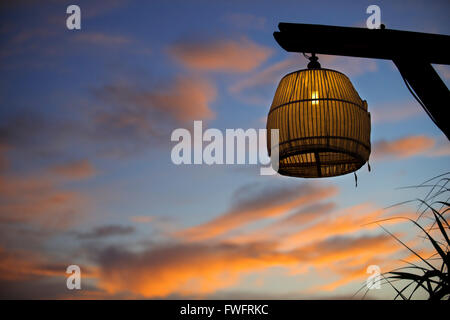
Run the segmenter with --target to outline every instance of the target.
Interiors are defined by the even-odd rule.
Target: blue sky
[[[66,8],[72,1],[7,1],[1,4],[0,25],[0,221],[0,261],[2,297],[34,297],[35,289],[44,284],[43,295],[50,298],[97,297],[141,298],[170,297],[350,297],[365,278],[365,270],[370,263],[391,266],[406,253],[379,229],[364,229],[363,224],[391,214],[380,209],[418,195],[397,187],[414,185],[448,170],[450,150],[448,142],[409,93],[392,61],[318,55],[322,66],[347,74],[361,97],[367,101],[372,117],[372,141],[371,172],[365,166],[358,171],[358,188],[352,174],[328,179],[301,179],[259,175],[258,165],[174,165],[171,161],[171,131],[176,128],[192,128],[193,120],[203,120],[205,128],[265,128],[265,120],[278,82],[284,74],[306,67],[307,61],[302,55],[284,52],[272,38],[279,22],[291,22],[364,27],[369,4],[380,5],[382,22],[390,29],[449,34],[449,4],[445,1],[383,1],[374,3],[365,1],[112,1],[80,1],[82,30],[66,30]],[[66,293],[64,269],[70,264],[78,264],[86,274],[88,286],[82,293]],[[303,217],[309,212],[313,218],[291,230],[281,221],[297,214]],[[282,242],[295,234],[315,234],[311,242],[304,239],[294,245]],[[391,227],[414,242],[407,225],[396,224]],[[195,240],[217,226],[226,228],[223,234]],[[447,66],[435,66],[448,87],[450,70]],[[334,242],[340,255],[332,256],[327,250]],[[242,225],[230,222],[229,216],[241,217]],[[406,215],[415,210],[407,206],[399,210]],[[267,200],[278,195],[282,198],[275,204]],[[313,248],[324,260],[310,256]],[[127,282],[127,270],[136,275]]]

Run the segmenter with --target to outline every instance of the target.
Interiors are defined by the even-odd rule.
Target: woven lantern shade
[[[348,78],[340,72],[328,69],[323,70],[317,62],[318,67],[296,71],[288,74],[282,78],[276,91],[269,113],[267,121],[267,141],[270,156],[270,129],[279,129],[279,168],[278,173],[288,176],[309,178],[338,176],[356,171],[368,161],[371,150],[370,139],[370,114],[367,110],[367,102],[361,99]]]

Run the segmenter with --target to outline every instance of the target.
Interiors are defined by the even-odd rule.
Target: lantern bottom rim
[[[310,146],[306,147],[302,146],[283,152],[279,158],[279,168],[278,173],[287,176],[309,178],[317,178],[339,176],[353,172],[361,168],[367,162],[370,151],[367,155],[360,154],[339,148],[327,146],[328,147]]]

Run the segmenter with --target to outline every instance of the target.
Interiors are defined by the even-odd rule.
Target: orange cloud
[[[365,262],[370,261],[371,258],[382,255],[391,254],[399,249],[393,244],[395,240],[390,235],[384,234],[379,235],[355,237],[346,236],[342,237],[329,237],[323,241],[319,241],[292,251],[299,259],[303,263],[311,264],[315,267],[324,267],[332,269],[345,267],[364,266]]]
[[[13,251],[0,247],[0,280],[14,281],[19,280],[26,280],[38,277],[67,277],[66,271],[67,265],[60,263],[56,263],[40,253],[36,253],[31,251],[17,250]],[[93,278],[97,276],[95,267],[87,266],[83,266],[83,277],[89,278]]]
[[[270,267],[296,263],[296,258],[287,254],[275,252],[271,244],[256,244],[244,246],[238,246],[226,244],[212,245],[201,244],[187,245],[181,245],[161,246],[138,253],[111,248],[103,252],[100,256],[100,264],[103,268],[100,277],[99,287],[110,293],[115,293],[123,291],[130,291],[146,297],[165,297],[171,294],[188,295],[201,295],[206,294],[235,285],[243,275]]]
[[[111,225],[105,225],[94,228],[90,231],[86,232],[76,232],[74,233],[77,238],[82,240],[87,239],[93,240],[97,239],[110,237],[117,236],[126,236],[135,233],[135,228],[131,226],[127,226],[110,224]]]
[[[154,92],[147,97],[158,110],[170,113],[174,118],[180,122],[183,122],[202,119],[210,119],[214,117],[214,112],[210,109],[209,105],[216,97],[216,88],[208,81],[198,78],[178,77],[172,86],[166,90],[161,92]]]
[[[389,235],[365,236],[354,235],[365,228],[360,224],[378,218],[379,214],[372,211],[370,206],[361,206],[345,210],[334,220],[333,215],[333,205],[315,203],[326,196],[336,194],[334,188],[306,184],[301,186],[275,189],[270,192],[257,192],[237,198],[229,213],[234,212],[241,214],[246,223],[269,217],[282,217],[290,208],[310,204],[299,211],[276,221],[266,229],[275,236],[258,241],[252,238],[248,241],[232,242],[233,237],[225,242],[207,238],[204,242],[186,243],[173,242],[152,244],[141,250],[128,249],[121,247],[110,247],[92,250],[89,255],[93,260],[95,267],[91,273],[97,284],[96,290],[84,297],[137,297],[160,298],[173,296],[200,297],[238,285],[246,276],[259,272],[268,272],[270,268],[281,267],[290,272],[287,276],[291,277],[295,274],[308,278],[308,269],[325,270],[340,276],[339,280],[328,285],[328,289],[347,284],[361,276],[367,265],[397,251],[400,247],[391,244],[393,240]],[[10,281],[22,280],[30,271],[37,276],[54,276],[60,273],[60,268],[47,268],[43,263],[36,263],[31,259],[33,263],[20,265],[16,274],[7,274]],[[286,248],[285,234],[275,233],[290,225],[303,227],[300,233],[309,241],[293,241],[290,248]],[[0,253],[0,264],[7,268],[15,261],[10,254],[3,264]],[[238,190],[237,195],[244,194],[243,190]],[[321,290],[327,290],[326,284]]]
[[[100,271],[99,276],[99,287],[110,294],[117,294],[121,292],[129,292],[151,298],[159,298],[175,295],[195,297],[207,295],[234,286],[247,275],[256,272],[263,272],[273,267],[281,267],[294,269],[298,266],[304,266],[325,269],[332,272],[334,264],[346,268],[359,266],[365,271],[366,264],[396,251],[399,248],[392,245],[392,238],[386,234],[377,236],[332,238],[290,251],[278,251],[276,243],[259,243],[235,245],[227,243],[159,245],[140,252],[130,251],[117,248],[109,248],[100,253],[99,258]]]
[[[278,190],[265,190],[260,194],[252,197],[235,205],[229,211],[210,221],[201,225],[189,228],[178,232],[178,236],[191,241],[197,241],[215,237],[237,228],[262,219],[280,216],[302,205],[307,205],[321,200],[334,195],[338,192],[336,187],[319,187],[312,184],[304,184],[296,187],[286,188],[282,188]]]
[[[251,243],[257,241],[278,241],[279,245],[282,250],[290,250],[335,237],[349,236],[360,231],[367,231],[378,228],[377,221],[394,217],[400,217],[417,218],[417,213],[408,211],[389,211],[377,207],[370,203],[364,203],[347,208],[341,209],[336,211],[334,203],[315,203],[310,206],[302,208],[298,211],[282,219],[277,220],[263,228],[255,229],[249,232],[244,231],[240,233],[231,235],[225,239],[231,243],[240,244]],[[383,221],[383,224],[393,224],[404,223],[405,219],[392,219]]]
[[[361,285],[365,285],[365,281],[369,275],[366,268],[370,265],[375,265],[379,266],[382,273],[386,273],[398,268],[407,266],[407,262],[419,265],[423,264],[420,258],[406,249],[392,237],[388,237],[385,233],[386,241],[379,241],[377,246],[367,251],[366,254],[358,255],[348,263],[341,265],[335,264],[332,270],[340,277],[338,280],[311,288],[311,291],[333,291],[338,288],[358,281]],[[414,239],[413,241],[409,241],[407,245],[422,257],[428,259],[434,255],[435,251],[429,244],[425,244],[419,239]],[[397,237],[402,238],[400,234],[396,234]],[[398,260],[403,256],[402,260]],[[362,295],[366,291],[362,291]],[[383,285],[383,281],[380,283]],[[387,283],[385,286],[389,286]]]
[[[4,223],[19,222],[27,222],[50,228],[65,228],[73,223],[80,218],[83,211],[79,211],[86,203],[86,198],[78,192],[65,190],[59,187],[58,183],[49,177],[41,176],[28,176],[24,177],[16,176],[1,176],[0,179],[0,214],[0,222]]]
[[[238,244],[239,243],[249,243],[261,241],[273,241],[280,238],[283,238],[287,235],[298,232],[299,229],[305,229],[315,222],[326,218],[329,214],[333,214],[335,206],[334,203],[315,203],[309,206],[302,207],[294,213],[276,221],[263,228],[257,229],[249,232],[244,231],[239,234],[234,234],[227,238],[227,241]]]
[[[297,232],[286,235],[283,238],[282,247],[286,249],[293,248],[312,242],[321,241],[328,238],[347,235],[363,230],[373,229],[378,227],[377,224],[369,224],[386,217],[386,212],[382,209],[376,208],[370,204],[366,203],[344,209],[339,212],[335,212],[318,221],[314,224]],[[402,221],[391,221],[391,223],[397,223]]]
[[[74,179],[83,179],[91,177],[95,174],[95,170],[91,163],[87,160],[80,160],[78,161],[71,162],[67,164],[55,166],[52,171],[62,176]]]
[[[117,248],[106,249],[97,257],[101,269],[99,281],[100,288],[111,294],[117,294],[125,291],[151,298],[158,298],[176,295],[195,297],[206,295],[235,286],[246,276],[256,272],[264,272],[275,266],[284,268],[289,272],[289,276],[298,275],[307,277],[309,269],[328,271],[340,279],[311,289],[331,290],[367,276],[366,269],[368,265],[380,263],[403,248],[395,245],[395,240],[389,235],[385,234],[358,236],[357,233],[363,230],[378,228],[377,224],[364,225],[386,217],[385,212],[367,204],[356,206],[336,212],[332,203],[320,204],[321,200],[336,193],[332,188],[322,187],[312,184],[307,184],[300,187],[282,188],[242,196],[243,190],[238,190],[236,194],[241,196],[227,213],[208,223],[181,231],[182,240],[194,240],[198,242],[153,245],[148,249],[139,252]],[[232,235],[223,240],[219,240],[218,235],[252,222],[270,217],[275,218],[287,213],[290,209],[304,206],[306,203],[311,205],[251,233],[244,233],[241,239]],[[404,221],[394,220],[386,223],[400,223]],[[250,236],[263,233],[263,237]],[[292,228],[297,231],[290,234]]]
[[[373,147],[374,152],[373,153],[373,158],[387,158],[391,157],[396,158],[406,158],[419,155],[426,155],[431,151],[435,144],[435,139],[425,136],[421,135],[419,136],[410,136],[390,141],[382,140],[375,143]]]
[[[334,271],[334,273],[338,275],[339,279],[323,285],[314,286],[308,290],[314,292],[333,291],[339,288],[356,282],[360,286],[371,275],[367,271],[367,267],[371,265],[376,265],[380,266],[386,263],[386,261],[377,257],[375,256],[366,256],[365,259],[359,259],[357,262],[358,265],[352,266],[351,267],[347,266]],[[391,244],[390,246],[386,248],[388,252],[381,252],[385,254],[391,252],[395,252],[396,248]],[[355,293],[357,291],[355,288]]]
[[[198,42],[182,42],[174,44],[169,50],[170,54],[179,62],[185,66],[192,69],[207,71],[238,72],[247,72],[259,67],[271,55],[272,51],[270,48],[259,45],[245,38],[237,40],[221,40]]]
[[[333,212],[336,206],[334,203],[319,203],[307,207],[303,207],[298,211],[291,215],[283,219],[277,221],[272,224],[268,226],[269,229],[284,230],[288,229],[294,226],[304,226],[319,219],[322,219],[332,212]]]
[[[82,288],[81,292],[69,292],[65,285],[65,279],[68,275],[66,272],[68,266],[67,261],[63,259],[56,261],[54,256],[48,256],[42,252],[37,252],[29,250],[8,250],[0,247],[0,284],[2,288],[0,291],[0,299],[53,299],[62,298],[69,299],[78,297],[80,294],[89,299],[91,295],[89,290],[91,282],[98,277],[98,270],[95,266],[87,265],[79,265],[81,269],[82,283]],[[73,257],[70,258],[73,264]]]

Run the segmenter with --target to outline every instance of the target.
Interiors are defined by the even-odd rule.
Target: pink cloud
[[[183,77],[179,76],[169,83],[148,89],[139,89],[131,85],[109,85],[93,90],[96,97],[108,104],[107,108],[98,111],[96,119],[99,124],[103,124],[106,129],[124,129],[128,128],[140,132],[146,132],[152,134],[167,125],[182,124],[195,120],[205,120],[214,118],[214,112],[210,109],[210,104],[216,97],[216,89],[211,83],[203,79],[195,77]]]
[[[425,136],[421,135],[419,136],[409,136],[397,139],[391,141],[381,140],[377,142],[373,145],[373,158],[407,158],[420,155],[429,155],[431,151],[435,145],[435,139]]]
[[[266,61],[273,51],[270,48],[257,44],[252,41],[245,38],[237,40],[220,40],[197,42],[183,42],[177,43],[170,47],[169,52],[175,59],[183,65],[189,68],[198,70],[209,71],[236,72],[247,72],[256,68]]]
[[[80,217],[84,217],[84,211],[87,200],[85,196],[78,192],[64,189],[52,177],[39,175],[15,176],[5,175],[0,177],[0,192],[2,200],[0,204],[0,223],[27,223],[52,229],[64,229],[80,221]]]
[[[281,216],[300,206],[314,203],[327,198],[337,193],[338,189],[332,186],[324,187],[317,186],[310,184],[304,184],[296,187],[276,189],[268,193],[266,189],[262,194],[253,195],[244,201],[238,202],[228,211],[214,219],[203,224],[179,231],[177,235],[186,240],[193,241],[205,240],[216,237],[237,228],[239,228],[259,220]]]

